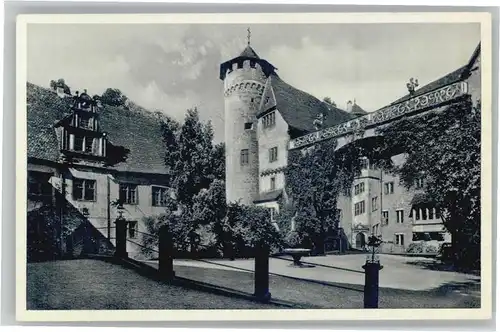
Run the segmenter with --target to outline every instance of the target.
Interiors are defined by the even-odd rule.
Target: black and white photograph
[[[87,312],[87,320],[102,312],[119,312],[126,321],[136,309],[170,313],[169,319],[189,318],[202,308],[208,316],[236,308],[241,319],[260,313],[266,320],[279,310],[282,320],[304,318],[303,309],[332,310],[338,318],[353,308],[358,317],[407,308],[407,316],[440,320],[455,309],[469,309],[469,315],[491,315],[491,44],[488,16],[477,13],[464,20],[446,18],[420,22],[386,14],[385,21],[368,12],[366,19],[346,20],[349,14],[334,14],[331,19],[286,20],[288,14],[248,15],[248,20],[235,19],[231,14],[172,20],[126,18],[106,22],[77,16],[60,21],[26,16],[18,26],[18,69],[18,116],[24,117],[17,154],[27,169],[16,169],[23,199],[17,221],[18,261],[18,301],[24,302],[23,315],[33,314],[40,320],[57,320],[58,312]],[[418,316],[419,309],[431,310]]]

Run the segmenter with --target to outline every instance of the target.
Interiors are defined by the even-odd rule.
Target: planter
[[[288,254],[293,258],[294,266],[302,266],[301,259],[303,256],[309,254],[311,250],[310,249],[298,248],[290,248],[284,250],[284,253]]]

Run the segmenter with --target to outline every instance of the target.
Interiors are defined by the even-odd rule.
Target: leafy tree
[[[119,89],[108,88],[102,95],[101,98],[101,102],[108,105],[113,106],[124,106],[126,103],[128,99]]]
[[[325,97],[324,96],[323,101],[326,103],[334,107],[337,107],[336,103],[329,97]]]
[[[430,199],[442,210],[441,216],[445,226],[451,234],[454,257],[454,261],[457,267],[478,268],[480,264],[480,187],[481,112],[480,103],[474,107],[469,97],[447,107],[444,111],[428,113],[422,116],[411,118],[405,118],[379,130],[380,134],[384,135],[384,141],[383,150],[388,151],[401,149],[405,151],[405,160],[403,164],[390,166],[390,170],[399,176],[406,187],[410,188],[414,186],[415,180],[419,177],[425,177],[425,191]]]
[[[324,240],[327,230],[339,230],[339,217],[337,210],[337,201],[340,194],[351,196],[350,192],[354,178],[359,175],[362,167],[361,157],[367,157],[375,163],[384,166],[388,163],[387,153],[383,153],[369,145],[361,140],[353,142],[337,150],[335,140],[320,142],[315,147],[300,151],[289,151],[289,165],[285,170],[287,193],[293,204],[292,212],[294,216],[296,229],[304,245],[308,245],[318,253],[324,253]]]
[[[63,88],[65,94],[71,94],[71,90],[69,86],[65,83],[65,80],[61,78],[62,79],[55,80],[51,80],[50,82],[50,86],[55,92],[57,89],[58,88]]]

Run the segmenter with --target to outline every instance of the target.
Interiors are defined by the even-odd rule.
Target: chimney
[[[346,111],[350,113],[352,112],[352,106],[353,104],[351,100],[350,99],[347,103]]]

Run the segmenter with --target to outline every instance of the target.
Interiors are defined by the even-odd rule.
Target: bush
[[[407,249],[407,253],[420,254],[437,254],[439,251],[439,245],[436,243],[428,242],[424,241],[420,241],[418,242],[414,242],[409,245]]]

